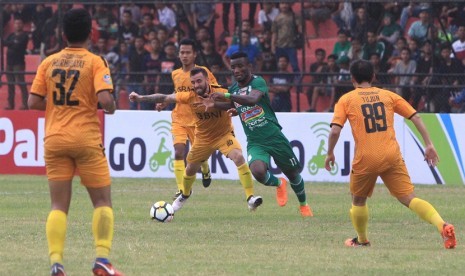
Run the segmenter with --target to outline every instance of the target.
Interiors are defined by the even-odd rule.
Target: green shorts
[[[300,171],[302,167],[298,159],[293,151],[287,138],[280,132],[279,135],[267,140],[266,144],[264,143],[248,142],[247,147],[247,159],[249,166],[256,160],[260,160],[266,163],[270,168],[270,157],[274,157],[273,158],[276,164],[283,172],[289,171],[296,170]]]

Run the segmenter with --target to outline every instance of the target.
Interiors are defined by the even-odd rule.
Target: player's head
[[[196,56],[196,52],[195,41],[191,39],[187,38],[180,40],[179,53],[179,59],[180,59],[183,66],[188,66],[194,64]]]
[[[65,13],[63,20],[63,31],[66,38],[69,43],[81,43],[86,42],[89,37],[91,33],[92,21],[90,14],[84,9],[78,8],[80,9],[72,9]]]
[[[248,81],[251,75],[249,59],[248,60],[248,55],[244,52],[236,52],[230,56],[230,64],[233,75],[237,82],[242,83],[244,83]]]
[[[354,62],[353,62],[350,67],[350,73],[352,78],[352,82],[355,84],[360,84],[364,82],[366,82],[371,83],[374,77],[374,70],[373,66],[369,61],[363,60],[358,60]]]
[[[209,84],[208,74],[206,70],[204,68],[198,67],[194,67],[190,72],[190,80],[195,92],[199,95],[202,96],[206,94],[208,90]]]

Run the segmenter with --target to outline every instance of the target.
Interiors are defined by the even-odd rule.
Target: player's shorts
[[[352,172],[350,176],[350,190],[352,194],[361,197],[369,197],[372,195],[378,176],[380,176],[385,185],[393,196],[397,198],[409,195],[414,192],[414,188],[404,162],[401,158],[397,163],[381,173],[377,172],[371,173],[360,173],[360,174]]]
[[[293,151],[291,147],[288,139],[280,132],[278,134],[269,140],[266,144],[262,143],[249,142],[247,146],[247,155],[248,153],[247,161],[250,166],[255,160],[260,160],[266,163],[270,168],[270,156],[273,158],[277,166],[284,172],[296,170],[300,171],[302,167],[298,159]]]
[[[45,147],[44,159],[45,159],[47,174],[49,180],[54,181],[62,181],[71,180],[75,174],[76,170],[78,170],[81,180],[81,184],[90,188],[98,188],[107,186],[111,184],[110,174],[107,159],[104,151],[104,147],[101,145],[76,147],[75,148]]]
[[[194,141],[195,126],[184,126],[180,124],[174,123],[172,123],[172,127],[171,131],[173,138],[173,145],[176,144],[186,144],[188,139],[193,145]]]
[[[212,140],[207,141],[203,141],[199,139],[194,143],[190,149],[186,159],[188,163],[199,163],[204,161],[208,159],[215,150],[219,150],[223,155],[228,156],[231,151],[235,149],[238,149],[242,151],[241,145],[232,132],[230,134],[224,135]]]

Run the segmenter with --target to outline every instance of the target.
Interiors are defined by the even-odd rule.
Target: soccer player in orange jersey
[[[111,201],[110,176],[109,169],[103,146],[99,119],[97,115],[97,104],[101,105],[106,113],[113,114],[115,110],[115,103],[112,96],[113,86],[109,68],[105,59],[88,51],[87,47],[91,33],[91,15],[84,9],[72,9],[63,16],[63,30],[69,46],[58,53],[46,58],[40,65],[32,85],[28,103],[29,109],[45,110],[45,124],[44,155],[51,198],[51,211],[48,216],[46,224],[46,234],[51,265],[51,275],[66,275],[63,266],[63,255],[67,224],[67,216],[70,204],[72,191],[72,178],[78,169],[82,183],[86,188],[94,207],[92,224],[92,228],[96,249],[96,259],[93,266],[93,273],[98,276],[115,275],[123,275],[116,271],[108,259],[112,243],[114,219]]]
[[[210,108],[206,109],[199,97],[207,97],[215,92],[226,93],[227,91],[214,84],[210,85],[207,69],[200,67],[196,67],[190,71],[190,80],[195,92],[185,93],[178,93],[169,95],[159,94],[148,95],[142,96],[134,92],[129,95],[130,100],[137,102],[176,103],[181,103],[185,106],[190,108],[194,115],[195,130],[196,130],[194,142],[187,156],[187,166],[182,179],[182,183],[181,194],[177,197],[173,203],[174,210],[177,211],[182,207],[191,194],[191,190],[197,172],[201,165],[202,160],[206,160],[215,150],[219,150],[223,154],[234,162],[237,167],[239,178],[245,192],[249,210],[254,211],[262,202],[262,198],[254,195],[252,175],[243,155],[241,146],[235,137],[232,123],[227,111],[214,108]]]
[[[350,211],[350,217],[358,237],[344,241],[346,246],[354,247],[370,245],[367,234],[368,215],[367,198],[372,195],[378,177],[379,175],[392,195],[397,198],[399,202],[409,208],[424,220],[436,226],[443,239],[445,248],[449,249],[456,247],[456,242],[454,226],[445,222],[431,204],[424,200],[417,198],[398,145],[395,135],[394,126],[394,112],[411,120],[423,138],[425,145],[425,153],[424,157],[429,166],[435,166],[439,160],[437,153],[430,139],[427,129],[414,108],[406,101],[396,93],[371,86],[374,75],[373,66],[368,61],[360,60],[354,62],[350,68],[351,78],[355,89],[342,96],[336,105],[328,139],[328,150],[325,162],[326,169],[330,171],[335,162],[334,149],[340,135],[341,130],[347,120],[349,120],[355,142],[355,154],[352,164],[352,171],[350,177],[350,189],[352,196],[352,207]]]
[[[176,199],[181,193],[182,183],[182,179],[185,169],[184,159],[186,151],[186,145],[188,138],[192,145],[194,143],[195,117],[189,105],[181,103],[177,103],[172,113],[172,127],[173,143],[175,151],[174,170],[176,180],[178,188],[178,192],[174,196]],[[194,91],[190,79],[190,72],[195,66],[196,50],[195,41],[188,39],[184,39],[180,41],[179,52],[179,57],[183,68],[176,69],[172,73],[172,79],[174,84],[175,94],[189,94]],[[207,157],[202,163],[201,167],[202,175],[202,182],[204,187],[208,187],[211,182],[211,176]],[[203,67],[206,71],[210,83],[215,84],[218,83],[212,73],[207,68]],[[167,104],[159,103],[156,108],[159,110]]]

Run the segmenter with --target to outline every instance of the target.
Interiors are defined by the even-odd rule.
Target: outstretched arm
[[[176,99],[175,94],[171,94],[167,95],[163,94],[140,95],[139,94],[135,92],[131,92],[129,96],[129,100],[132,102],[142,102],[163,103],[176,103]]]
[[[228,110],[232,108],[233,108],[232,102],[228,101],[217,101],[212,97],[205,98],[200,96],[198,97],[206,109],[211,108],[215,108],[223,110]],[[218,93],[219,95],[224,93],[219,93],[217,92],[213,94],[215,94]]]
[[[239,95],[235,94],[223,93],[214,93],[210,96],[215,100],[222,100],[226,99],[227,95],[229,94],[229,99],[233,102],[235,102],[239,104],[248,106],[252,106],[259,102],[263,94],[261,91],[257,90],[253,90],[247,95]]]
[[[339,125],[332,124],[331,129],[328,139],[328,147],[327,156],[325,160],[325,168],[329,171],[331,171],[331,167],[334,166],[335,158],[334,153],[334,149],[340,136],[340,133],[342,129]]]
[[[415,114],[411,119],[411,120],[421,135],[425,144],[425,155],[424,157],[427,162],[429,166],[435,166],[439,162],[439,158],[437,153],[431,140],[428,132],[421,118],[418,114]]]

